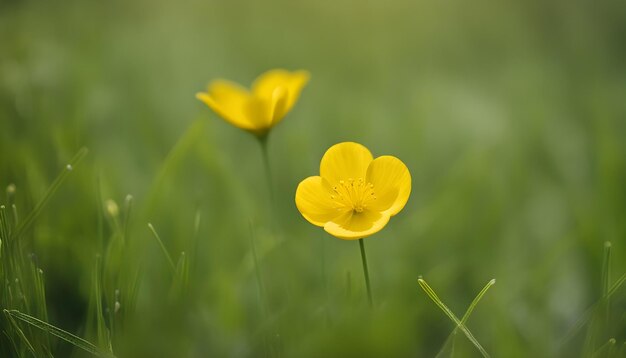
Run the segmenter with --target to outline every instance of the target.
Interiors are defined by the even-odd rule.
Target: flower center
[[[367,182],[362,178],[355,179],[350,178],[346,180],[340,180],[333,188],[333,192],[331,195],[331,199],[336,201],[341,204],[341,206],[349,208],[357,213],[361,213],[367,209],[367,204],[372,200],[376,200],[376,198],[373,184]]]

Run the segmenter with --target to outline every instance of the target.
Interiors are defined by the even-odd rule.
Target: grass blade
[[[610,283],[610,272],[611,246],[612,248],[611,242],[608,241],[604,243],[603,261],[602,268],[602,276],[601,280],[602,286],[602,295],[604,299],[608,298],[609,287]]]
[[[421,278],[417,280],[421,287],[436,305],[448,316],[467,337],[474,345],[480,352],[484,357],[490,357],[486,351],[469,330],[454,314],[439,298],[432,288]]]
[[[53,182],[46,192],[41,200],[37,203],[35,207],[28,215],[17,227],[12,237],[19,238],[23,233],[27,229],[31,226],[42,210],[50,199],[63,183],[72,171],[75,166],[79,163],[88,152],[87,148],[82,147],[66,166]]]
[[[183,297],[188,288],[189,278],[189,261],[186,256],[185,252],[181,252],[178,261],[176,268],[176,272],[175,276],[172,281],[170,297]]]
[[[16,310],[6,310],[5,308],[4,313],[10,316],[42,330],[59,338],[69,343],[94,355],[100,357],[112,358],[114,357],[111,353],[103,352],[91,343],[70,333],[45,322]]]
[[[559,346],[563,346],[576,335],[578,331],[588,323],[591,318],[593,313],[599,305],[600,305],[601,301],[597,301],[587,309],[568,331],[566,335],[561,339]],[[612,297],[626,281],[626,273],[624,273],[610,288],[607,295],[608,298]]]
[[[461,320],[461,324],[465,325],[472,313],[475,308],[482,298],[490,288],[492,286],[497,282],[494,278],[487,283],[474,299],[466,311]],[[442,348],[436,357],[442,357],[449,342],[451,342],[452,346],[450,350],[450,357],[452,357],[454,350],[454,341],[456,337],[459,327],[455,327],[446,340]]]
[[[626,273],[624,273],[610,288],[608,291],[607,296],[609,298],[615,294],[615,293],[621,286],[626,280]]]
[[[606,303],[608,308],[608,304],[610,300],[622,286],[626,280],[626,273],[623,274],[614,284],[610,285],[610,275],[609,268],[611,244],[610,242],[606,242],[604,246],[604,255],[602,270],[602,298],[590,306],[581,316],[561,339],[557,347],[564,347],[585,325],[589,323],[595,312],[602,304]]]
[[[122,231],[123,235],[122,237],[124,245],[127,242],[129,235],[130,220],[133,206],[133,196],[129,194],[125,197],[125,208],[123,218]]]
[[[92,276],[93,288],[93,292],[95,303],[95,313],[97,337],[97,344],[101,347],[111,347],[110,337],[103,313],[104,312],[102,300],[103,295],[102,274],[102,259],[100,255],[97,255],[95,267]]]
[[[34,357],[37,357],[37,354],[34,348],[22,330],[7,310],[4,310],[5,315],[8,319],[15,330],[17,334],[22,340],[26,346],[29,352],[30,351]]]
[[[6,208],[4,205],[0,205],[0,239],[4,238],[6,239],[10,237],[10,231],[8,221],[6,214]]]
[[[156,231],[151,223],[148,223],[148,227],[159,244],[165,256],[174,275],[176,276],[177,269],[176,268],[170,255],[160,237]]]
[[[494,278],[487,283],[474,299],[470,305],[468,309],[462,318],[461,321],[462,324],[465,324],[469,318],[476,306],[480,301],[485,294],[490,288],[492,286],[497,282]]]
[[[611,248],[611,243],[607,241],[604,243],[602,267],[601,278],[601,298],[592,312],[590,317],[591,321],[587,327],[587,334],[584,342],[583,351],[585,356],[596,356],[597,351],[596,349],[597,343],[605,338],[608,331],[610,316],[610,302],[609,298],[610,284],[610,270]]]

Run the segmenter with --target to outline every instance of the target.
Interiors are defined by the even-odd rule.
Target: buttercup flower
[[[282,69],[275,69],[264,73],[255,80],[250,90],[226,80],[216,80],[210,83],[206,92],[200,92],[196,94],[197,98],[209,106],[212,110],[229,123],[237,127],[253,133],[258,136],[264,136],[274,126],[279,123],[292,108],[298,99],[302,89],[308,82],[310,75],[305,71],[290,72]]]
[[[351,240],[364,238],[381,230],[388,222],[390,218],[400,212],[408,200],[411,189],[411,179],[409,171],[403,162],[392,156],[381,156],[375,159],[367,148],[355,142],[343,142],[335,145],[328,149],[321,160],[319,176],[311,176],[302,181],[297,188],[295,199],[297,207],[304,218],[314,225],[322,227],[329,233],[337,238]]]

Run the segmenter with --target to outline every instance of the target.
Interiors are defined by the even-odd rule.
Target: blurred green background
[[[492,277],[497,279],[467,324],[486,350],[496,357],[580,356],[589,333],[586,326],[563,342],[568,330],[602,294],[603,242],[613,242],[612,282],[626,271],[626,8],[621,0],[435,1],[384,0],[289,1],[227,1],[95,0],[43,1],[0,1],[0,188],[16,184],[15,203],[25,217],[73,155],[84,145],[90,152],[55,195],[22,241],[44,272],[50,323],[89,339],[90,295],[97,255],[104,255],[104,266],[124,277],[126,265],[140,267],[135,310],[119,302],[126,324],[113,339],[113,351],[120,357],[397,357],[436,356],[454,326],[417,285],[420,274],[459,317],[479,291]],[[330,145],[347,140],[364,143],[375,155],[392,154],[405,162],[413,175],[413,193],[406,207],[383,231],[366,240],[376,309],[367,306],[357,242],[338,240],[306,222],[295,209],[294,194],[300,179],[317,174],[320,158]],[[270,202],[259,147],[252,136],[224,123],[193,95],[214,78],[227,78],[248,86],[257,75],[271,68],[307,69],[313,76],[292,113],[270,134],[269,151],[276,200]],[[183,250],[191,261],[188,288],[172,296],[172,276],[166,259],[146,225],[151,221],[175,261]],[[596,349],[613,336],[620,348],[626,339],[626,298],[622,288],[612,301],[609,324],[600,336]],[[127,245],[121,265],[103,252],[127,219]],[[480,356],[463,335],[457,337],[455,356]],[[64,342],[54,341],[57,356],[82,354]],[[262,289],[259,295],[251,241],[256,245]],[[110,198],[125,215],[105,211]],[[123,202],[129,193],[133,198],[130,217]],[[2,189],[0,203],[11,201]],[[104,287],[109,298],[116,287]]]

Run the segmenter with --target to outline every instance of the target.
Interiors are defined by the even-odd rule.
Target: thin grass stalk
[[[106,358],[114,358],[115,356],[111,353],[102,350],[90,342],[61,329],[55,326],[29,315],[16,310],[7,310],[3,310],[6,315],[19,320],[55,336],[67,342],[96,356]]]
[[[583,349],[586,356],[595,356],[597,342],[606,339],[606,333],[608,333],[610,318],[610,298],[609,294],[610,288],[610,274],[611,248],[612,244],[608,241],[604,243],[603,252],[603,256],[601,276],[601,298],[598,303],[599,307],[592,312],[592,319],[587,328],[587,332]]]
[[[490,357],[486,351],[469,330],[454,314],[439,298],[431,287],[421,278],[418,281],[418,282],[422,288],[436,305],[448,316],[467,337],[474,345],[480,352],[484,357]]]
[[[122,239],[125,247],[128,239],[129,233],[130,221],[132,212],[133,204],[133,196],[129,194],[125,198],[124,203],[124,207],[122,227]]]
[[[176,267],[169,253],[159,235],[156,231],[151,223],[148,223],[148,227],[157,241],[163,253],[167,260],[171,270],[174,276],[176,276],[176,271],[177,273]]]
[[[19,239],[26,229],[27,230],[32,225],[50,199],[56,192],[71,173],[76,165],[84,158],[88,152],[87,148],[84,147],[79,150],[53,182],[46,192],[41,200],[37,203],[35,207],[17,227],[12,237]]]
[[[487,283],[474,299],[466,311],[461,320],[461,324],[465,325],[472,313],[475,308],[482,298],[491,287],[495,284],[496,280],[492,279]],[[445,348],[448,344],[448,343],[452,344],[450,356],[452,356],[454,351],[454,347],[459,327],[458,325],[449,335],[444,344],[442,348],[436,357],[441,357]]]
[[[602,299],[600,299],[587,308],[583,314],[580,317],[560,340],[558,346],[559,347],[564,347],[589,321],[593,315],[595,311],[602,302]],[[607,298],[610,298],[616,294],[616,293],[622,286],[626,280],[626,272],[610,287],[607,294]]]
[[[18,336],[22,341],[28,350],[30,352],[31,352],[34,357],[38,357],[38,355],[33,346],[17,323],[11,315],[7,309],[3,310],[3,311],[8,320]],[[19,355],[19,351],[16,345],[15,349],[18,353]]]

